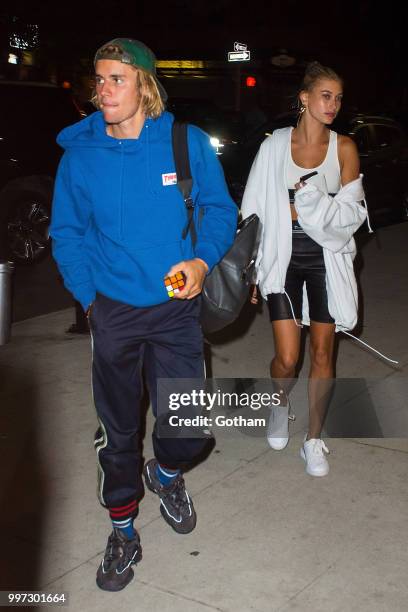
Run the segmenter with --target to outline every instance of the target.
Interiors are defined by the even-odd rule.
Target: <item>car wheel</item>
[[[30,177],[20,181],[16,181],[9,185],[1,195],[5,200],[7,207],[7,234],[9,257],[12,260],[22,264],[31,265],[39,261],[48,254],[50,247],[49,229],[52,194],[52,180],[47,177],[42,178]]]

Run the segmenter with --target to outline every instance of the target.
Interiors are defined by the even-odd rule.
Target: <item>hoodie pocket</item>
[[[192,254],[185,251],[186,245],[184,241],[178,241],[155,245],[147,248],[133,249],[127,248],[122,250],[122,256],[112,264],[111,269],[119,284],[127,285],[135,298],[134,303],[141,305],[148,305],[165,301],[169,297],[164,283],[164,278],[172,266],[185,259],[191,258]]]

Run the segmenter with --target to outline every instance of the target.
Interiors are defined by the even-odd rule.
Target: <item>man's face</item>
[[[141,95],[137,83],[137,69],[131,66],[116,60],[103,59],[97,61],[95,69],[96,81],[96,94],[100,109],[103,113],[106,123],[115,125],[130,124],[135,120],[143,116],[143,112],[141,108]]]

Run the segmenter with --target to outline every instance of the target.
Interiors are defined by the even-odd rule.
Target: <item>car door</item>
[[[350,134],[357,145],[360,161],[360,172],[364,175],[363,182],[367,201],[370,203],[370,210],[375,207],[378,200],[378,188],[376,179],[375,162],[375,158],[373,148],[373,136],[371,126],[360,119],[354,126]]]
[[[370,215],[375,218],[375,223],[379,225],[386,221],[392,220],[401,214],[402,168],[399,157],[401,149],[401,139],[403,135],[398,125],[386,119],[367,117],[355,123],[352,136],[356,143],[359,151],[361,170],[364,176],[363,182]]]
[[[376,121],[371,126],[372,131],[373,155],[375,161],[374,165],[376,173],[376,180],[381,197],[381,201],[377,209],[377,213],[392,220],[399,219],[401,213],[401,209],[404,186],[404,175],[407,169],[401,157],[404,136],[402,130],[396,123]]]

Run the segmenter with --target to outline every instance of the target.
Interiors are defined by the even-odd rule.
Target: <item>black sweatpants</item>
[[[138,308],[124,304],[98,294],[91,311],[91,325],[93,344],[93,388],[94,400],[100,426],[95,436],[95,444],[98,460],[98,493],[101,504],[118,513],[121,519],[135,515],[135,503],[143,497],[142,466],[140,431],[142,426],[140,405],[143,391],[142,370],[143,366],[155,417],[156,415],[157,378],[204,378],[203,340],[199,318],[201,302],[199,298],[191,300],[174,300],[152,307]],[[208,443],[206,439],[157,438],[155,429],[152,436],[155,456],[161,464],[174,469],[183,469],[203,451]]]

